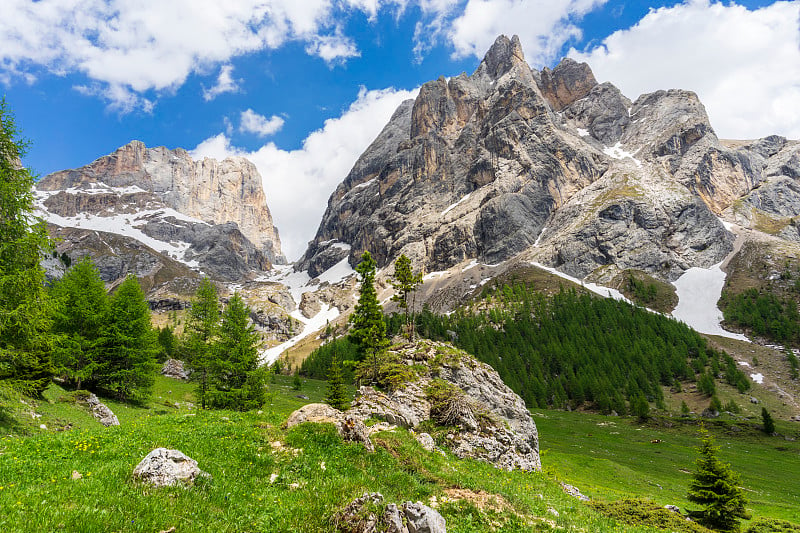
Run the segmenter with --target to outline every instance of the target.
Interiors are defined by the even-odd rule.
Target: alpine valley
[[[231,444],[238,469],[262,469],[267,481],[246,477],[254,499],[264,483],[274,506],[308,507],[284,519],[257,512],[230,529],[208,525],[208,530],[421,531],[446,531],[709,531],[694,522],[629,522],[629,513],[614,514],[612,502],[638,496],[658,502],[653,514],[684,497],[697,428],[703,420],[734,455],[757,520],[800,523],[799,475],[800,389],[796,364],[800,335],[800,141],[776,136],[747,140],[719,139],[696,93],[674,88],[631,97],[608,82],[598,83],[589,65],[564,58],[555,68],[531,69],[517,37],[498,36],[474,73],[425,82],[416,98],[402,103],[330,197],[315,237],[295,264],[286,261],[256,166],[244,158],[194,160],[188,152],[131,142],[83,167],[49,174],[35,184],[36,207],[57,247],[43,262],[50,280],[90,256],[110,292],[132,274],[140,281],[157,327],[170,325],[179,336],[202,279],[210,278],[225,304],[237,293],[244,299],[261,341],[260,361],[277,369],[268,413],[218,414],[189,409],[185,382],[159,375],[157,389],[171,419],[161,430],[144,429],[157,415],[110,402],[123,425],[135,427],[154,448],[194,416],[212,440],[254,434],[260,445]],[[422,278],[410,306],[418,314],[419,341],[401,340],[398,318],[386,318],[391,332],[399,334],[388,350],[395,364],[389,374],[361,389],[348,412],[308,403],[321,398],[331,356],[348,359],[347,326],[359,296],[358,264],[367,250],[376,261],[376,294],[387,315],[400,311],[392,282],[397,259],[405,255]],[[531,315],[555,317],[547,328],[565,331],[560,338],[520,334]],[[169,515],[177,527],[148,517],[146,530],[193,531],[207,527]],[[182,512],[198,504],[204,520],[226,511],[227,495],[208,509],[175,491]],[[196,447],[200,468],[215,468],[213,447],[186,436],[178,444]],[[613,375],[594,374],[615,349],[631,356]],[[225,475],[221,466],[191,489],[214,494]],[[777,437],[760,433],[762,407],[778,420]],[[337,467],[342,477],[330,491],[318,477]],[[91,428],[93,421],[69,422],[62,412],[47,423]],[[442,396],[463,398],[467,408],[442,407]],[[130,429],[108,445],[119,448],[137,432]],[[427,504],[405,503],[404,485]],[[313,504],[305,486],[326,494]],[[1,443],[0,462],[17,445]],[[351,390],[354,362],[343,372]],[[321,431],[304,422],[327,423]],[[616,345],[605,334],[630,342]],[[650,456],[661,445],[664,457]]]

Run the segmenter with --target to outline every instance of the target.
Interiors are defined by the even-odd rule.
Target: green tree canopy
[[[239,295],[235,293],[222,314],[218,338],[211,351],[216,355],[211,363],[213,390],[210,395],[212,406],[241,410],[246,410],[259,407],[264,403],[264,388],[266,384],[266,370],[259,369],[258,362],[260,338],[250,321],[250,310]]]
[[[690,483],[687,497],[689,501],[702,505],[704,509],[693,514],[701,524],[713,529],[724,531],[734,531],[738,529],[739,518],[750,518],[745,507],[747,503],[743,490],[738,486],[739,478],[731,469],[729,465],[719,460],[717,456],[719,449],[714,443],[714,438],[703,428],[701,444],[699,448],[700,457],[695,462],[697,468]]]
[[[351,341],[357,345],[363,363],[370,369],[366,374],[371,374],[373,378],[377,376],[380,357],[389,343],[386,334],[386,327],[381,306],[377,298],[377,293],[374,285],[377,265],[369,252],[365,251],[362,255],[362,259],[355,269],[360,277],[360,287],[359,298],[353,313],[350,317],[352,328],[349,335]]]
[[[220,308],[216,287],[208,278],[203,278],[190,308],[185,330],[182,348],[189,367],[192,371],[192,378],[198,382],[198,394],[203,410],[207,407],[208,394],[216,356],[213,347],[219,332]]]
[[[103,328],[99,358],[95,375],[99,386],[123,400],[144,401],[149,397],[154,381],[154,374],[156,370],[156,356],[158,351],[157,336],[151,325],[150,310],[141,287],[134,276],[128,276],[111,298],[108,315]]]
[[[421,273],[414,274],[412,268],[410,259],[403,253],[394,263],[395,271],[391,281],[392,285],[396,291],[396,294],[392,296],[392,301],[397,302],[399,307],[405,311],[405,326],[409,340],[413,338],[413,327],[414,323],[413,316],[413,303],[411,300],[416,290],[417,286],[422,283],[422,277]]]
[[[0,102],[0,380],[3,384],[23,388],[32,394],[40,394],[49,383],[53,372],[51,356],[52,340],[50,333],[49,304],[44,290],[45,274],[40,264],[41,256],[52,249],[44,221],[32,216],[34,205],[33,191],[34,178],[28,169],[21,167],[21,159],[26,149],[26,143],[19,138],[14,119],[3,98]]]
[[[102,330],[109,310],[109,298],[98,270],[91,259],[86,257],[75,265],[59,280],[51,288],[51,295],[53,299],[53,331],[56,335],[56,343],[54,353],[56,372],[75,384],[76,388],[81,388],[83,383],[92,379],[97,365],[97,352]]]
[[[337,357],[335,355],[328,370],[327,380],[328,382],[325,402],[333,407],[342,411],[347,410],[350,406],[350,404],[341,365]]]

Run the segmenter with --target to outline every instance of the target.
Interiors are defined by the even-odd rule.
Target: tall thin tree
[[[198,382],[198,395],[203,409],[207,408],[208,394],[212,369],[215,361],[214,344],[217,339],[219,331],[220,310],[216,287],[208,278],[204,278],[201,282],[190,309],[183,340],[183,349],[189,367],[192,371],[192,378]]]
[[[403,253],[394,263],[395,270],[391,282],[396,292],[392,297],[392,301],[397,302],[399,307],[405,311],[405,323],[406,333],[409,339],[413,341],[414,333],[414,303],[412,298],[417,288],[422,282],[422,273],[413,273],[410,259]]]
[[[369,252],[365,251],[362,255],[362,259],[355,269],[360,277],[359,299],[350,318],[352,329],[350,333],[350,340],[358,346],[362,362],[366,364],[369,369],[367,373],[374,380],[377,376],[380,357],[389,343],[386,334],[386,327],[381,306],[377,298],[377,293],[374,285],[377,265]]]

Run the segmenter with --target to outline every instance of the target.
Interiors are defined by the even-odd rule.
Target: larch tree
[[[40,264],[41,257],[52,249],[44,221],[34,216],[33,176],[29,170],[22,167],[21,160],[25,153],[27,144],[19,138],[14,119],[4,99],[0,99],[0,387],[12,386],[38,396],[47,387],[53,374],[52,343],[49,302],[45,290],[45,273]]]
[[[417,288],[422,282],[422,273],[414,274],[412,268],[410,259],[403,253],[394,263],[395,270],[391,282],[396,292],[392,297],[392,301],[397,302],[399,307],[405,311],[405,323],[406,333],[409,339],[413,341],[414,333],[414,305],[413,296]]]
[[[183,338],[183,344],[182,348],[187,360],[188,365],[192,372],[191,377],[198,382],[198,394],[203,410],[207,407],[208,395],[215,358],[214,348],[219,332],[220,308],[216,287],[208,278],[203,278],[190,308]]]
[[[151,324],[150,310],[144,294],[136,278],[130,274],[117,289],[110,300],[109,311],[103,328],[95,375],[99,387],[114,394],[121,400],[142,402],[149,398],[154,381],[154,375],[157,367],[156,358],[158,352],[157,335]]]
[[[690,483],[687,498],[691,502],[703,505],[703,509],[689,514],[703,525],[712,529],[723,531],[737,531],[740,518],[748,519],[749,515],[746,510],[747,501],[743,491],[739,486],[739,476],[732,471],[729,465],[718,459],[717,455],[719,448],[715,445],[713,437],[703,428],[701,444],[699,448],[700,457],[695,462],[697,468]]]
[[[365,251],[362,255],[361,261],[355,269],[360,278],[359,299],[350,318],[350,322],[352,326],[349,336],[352,342],[357,345],[362,362],[364,374],[373,380],[377,378],[380,358],[389,343],[386,334],[386,327],[381,306],[378,301],[375,287],[376,263],[369,252]]]
[[[87,257],[77,263],[59,280],[54,283],[50,291],[53,301],[53,329],[56,339],[53,358],[56,366],[56,372],[79,389],[87,382],[91,382],[98,364],[97,357],[102,330],[109,310],[109,298],[98,270],[91,259]]]
[[[266,383],[269,371],[259,368],[259,354],[260,338],[250,321],[250,310],[238,293],[235,293],[222,314],[218,337],[213,350],[216,355],[211,365],[213,376],[213,389],[210,394],[211,406],[240,410],[247,410],[259,407],[264,404]]]
[[[343,411],[349,409],[350,404],[340,361],[335,354],[328,369],[327,380],[327,389],[325,401],[327,403],[336,409]]]

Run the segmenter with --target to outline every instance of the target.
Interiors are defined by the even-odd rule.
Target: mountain
[[[692,266],[709,267],[720,262],[734,250],[734,237],[720,217],[750,229],[766,220],[778,227],[781,240],[799,241],[794,217],[800,212],[800,142],[771,137],[750,142],[718,140],[699,97],[690,91],[670,90],[641,95],[633,103],[611,83],[598,83],[588,65],[565,59],[553,69],[532,70],[526,62],[518,38],[499,37],[474,73],[425,83],[416,99],[404,102],[332,195],[316,235],[298,265],[314,277],[346,257],[355,265],[362,250],[369,250],[383,267],[403,252],[427,271],[444,270],[469,259],[492,265],[517,257],[546,264],[574,277],[608,279],[620,271],[635,269],[666,281],[674,281]]]
[[[280,248],[280,240],[267,205],[259,173],[252,163],[243,158],[209,159],[194,161],[184,149],[148,148],[141,142],[134,141],[84,167],[49,174],[37,183],[37,202],[42,215],[51,224],[52,232],[62,240],[58,248],[75,260],[87,254],[92,255],[106,281],[114,282],[131,272],[155,285],[181,276],[196,277],[201,273],[221,281],[242,281],[271,268],[273,263],[286,263]]]

